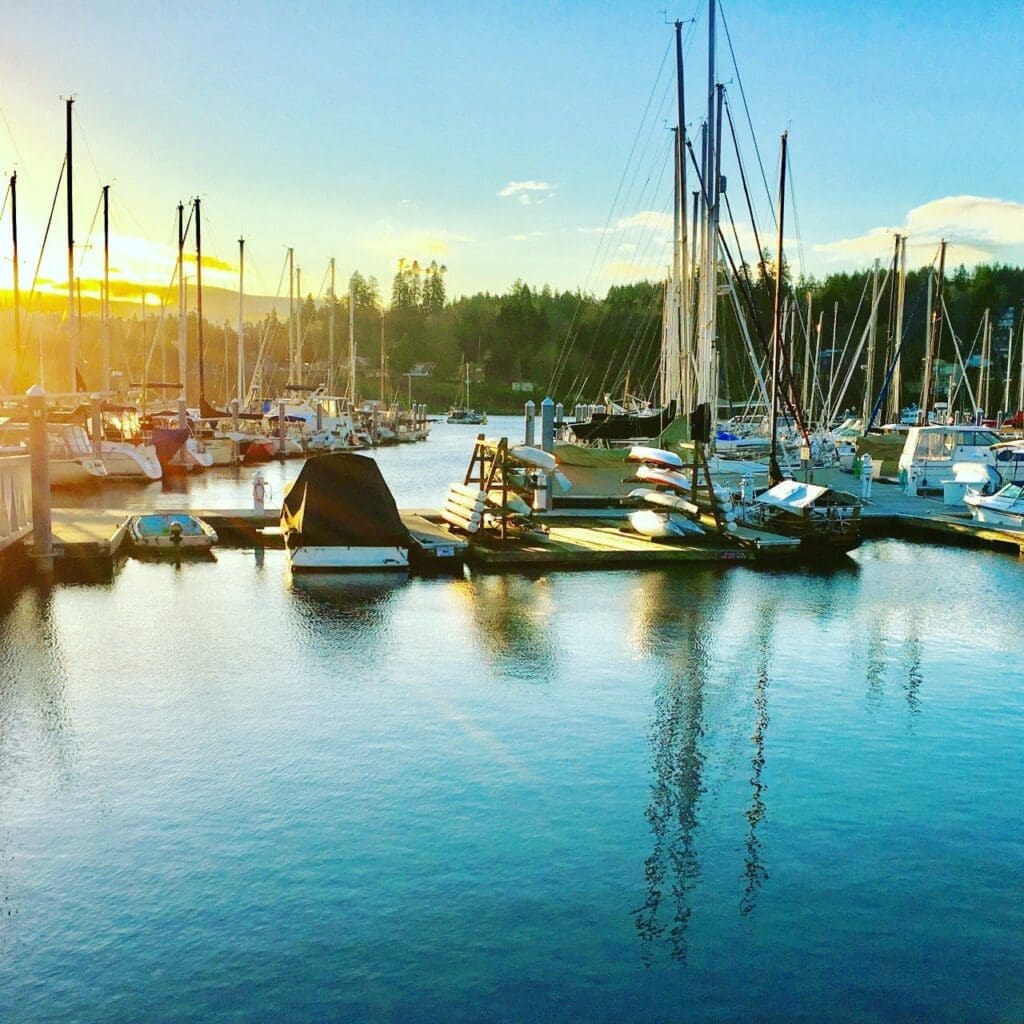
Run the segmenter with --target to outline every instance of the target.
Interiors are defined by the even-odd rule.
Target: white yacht
[[[949,425],[917,426],[910,428],[898,464],[900,481],[909,494],[923,490],[942,491],[945,482],[954,478],[953,465],[964,463],[973,463],[996,468],[996,454],[993,447],[1003,439],[990,428],[966,424]]]
[[[970,489],[963,499],[970,509],[973,517],[979,523],[991,524],[1018,530],[1024,530],[1024,483],[1006,483],[996,494],[986,495]]]

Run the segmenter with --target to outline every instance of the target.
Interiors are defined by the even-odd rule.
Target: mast
[[[879,261],[876,257],[873,265],[872,278],[872,292],[867,349],[867,360],[866,364],[862,411],[862,432],[866,433],[869,427],[872,407],[874,375],[875,353],[877,334],[878,278],[879,270]]]
[[[109,391],[111,370],[110,363],[110,295],[109,264],[109,185],[102,186],[103,212],[104,252],[103,261],[103,289],[101,305],[102,325],[102,369],[103,391]]]
[[[978,396],[983,419],[987,414],[989,403],[989,393],[991,350],[991,324],[990,309],[986,308],[983,315],[983,324],[981,357],[979,369]]]
[[[1022,307],[1021,314],[1021,328],[1019,342],[1019,346],[1021,354],[1020,359],[1020,366],[1018,382],[1018,402],[1017,411],[1024,411],[1024,307]]]
[[[194,201],[196,252],[197,325],[198,366],[199,370],[199,403],[200,415],[204,415],[206,404],[204,354],[203,316],[202,299],[202,281],[201,224],[200,199],[197,195]]]
[[[356,407],[356,354],[355,331],[355,279],[354,275],[350,278],[349,297],[349,336],[350,358],[350,373],[349,388],[353,412]]]
[[[677,234],[678,253],[677,282],[677,320],[678,328],[675,354],[677,363],[675,377],[677,383],[676,394],[669,396],[677,401],[676,416],[682,413],[683,347],[690,337],[690,268],[688,258],[687,192],[685,94],[682,37],[682,22],[677,20],[674,25],[675,33],[677,84],[677,124],[675,140],[676,146],[675,212],[679,227]]]
[[[1006,367],[1004,386],[1003,411],[1005,415],[1010,416],[1010,388],[1012,372],[1013,338],[1014,333],[1012,319],[1013,310],[1011,306],[1009,313],[1012,322],[1008,325],[1007,347],[1007,352],[1005,361]]]
[[[809,394],[810,376],[811,340],[812,306],[812,292],[808,289],[807,296],[807,312],[805,326],[805,342],[804,365],[802,383],[801,406],[807,417],[809,426],[811,418],[808,400]]]
[[[777,259],[773,317],[773,330],[771,356],[771,385],[769,481],[772,486],[781,481],[782,475],[777,459],[778,413],[778,395],[782,332],[781,305],[783,270],[783,236],[788,132],[784,132],[781,137],[780,181],[779,185],[778,216]]]
[[[12,218],[12,244],[13,278],[14,324],[15,350],[16,358],[15,363],[16,371],[15,388],[19,387],[20,383],[17,378],[24,372],[23,362],[24,356],[22,349],[20,321],[20,295],[17,220],[17,200],[16,187],[17,171],[11,174],[9,185],[11,198]]]
[[[899,422],[901,418],[901,350],[903,334],[906,276],[906,236],[896,234],[897,265],[897,293],[895,335],[894,343],[895,349],[894,364],[891,376],[889,397],[890,421]]]
[[[303,357],[302,326],[301,267],[295,268],[296,316],[295,326],[296,346],[296,375],[293,382],[301,386],[305,384],[305,377]]]
[[[328,329],[329,339],[329,352],[328,363],[327,388],[329,394],[334,394],[335,367],[335,334],[336,306],[335,277],[335,259],[332,255],[330,259],[330,296]]]
[[[67,238],[68,317],[70,369],[70,391],[77,392],[76,370],[77,366],[78,346],[77,326],[75,317],[74,270],[73,181],[72,166],[72,114],[73,98],[67,98],[66,102],[66,202]]]
[[[186,308],[186,288],[184,276],[184,246],[185,238],[184,215],[184,204],[179,201],[178,208],[178,272],[179,294],[178,327],[178,367],[180,391],[179,396],[181,400],[187,399],[187,331]],[[185,424],[180,422],[179,426],[183,428]]]
[[[928,415],[932,406],[932,391],[934,364],[938,351],[942,331],[943,309],[942,297],[945,257],[947,242],[943,239],[940,243],[939,264],[935,293],[934,307],[931,311],[930,328],[922,389],[920,421],[923,425],[928,425]]]
[[[289,283],[289,314],[288,325],[289,359],[288,382],[292,384],[296,379],[295,311],[294,304],[295,277],[294,272],[294,249],[289,246],[288,253]]]
[[[386,398],[385,390],[386,386],[386,377],[385,366],[386,362],[385,347],[385,317],[383,309],[381,313],[380,360],[380,396],[381,408],[384,409]],[[397,401],[395,405],[400,405]]]
[[[236,393],[240,404],[243,399],[245,361],[244,354],[244,237],[239,237],[239,296],[238,315]]]

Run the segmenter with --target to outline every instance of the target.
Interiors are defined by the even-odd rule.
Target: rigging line
[[[765,335],[757,313],[753,296],[746,287],[746,283],[739,273],[725,237],[721,224],[719,224],[717,230],[719,245],[729,264],[734,280],[741,282],[743,295],[748,307],[748,312],[765,355],[770,353],[769,342]],[[783,403],[809,446],[810,442],[808,431],[796,398],[796,385],[789,367],[789,359],[781,359],[780,376],[782,386],[778,389],[781,394]],[[701,170],[691,143],[688,140],[686,148],[692,162],[697,182],[702,191],[706,189]]]
[[[42,260],[51,227],[63,180],[64,173],[66,169],[66,154],[61,167],[51,207],[38,258],[28,299],[26,305],[29,307],[36,291]]]
[[[657,129],[657,124],[670,92],[671,81],[666,86],[657,112],[649,130],[642,150],[634,165],[633,176],[617,210],[619,221],[630,219],[623,217],[627,204],[632,199],[638,176],[645,163],[649,147]],[[597,270],[599,275],[605,268],[612,255],[613,237],[618,229],[618,225],[609,231],[604,231],[595,254],[595,262],[604,249],[604,256]],[[656,167],[664,164],[664,159],[659,156],[660,151],[656,150],[650,169],[637,197],[632,216],[640,214],[644,195],[650,183]],[[557,376],[553,379],[552,388],[556,385],[565,365],[564,359]],[[569,349],[564,356],[566,360],[576,339],[574,335],[569,341]],[[586,284],[590,283],[589,274]],[[628,174],[629,167],[625,169]]]
[[[18,164],[22,169],[27,170],[24,159],[22,156],[12,129],[5,112],[2,106],[0,106],[0,119],[2,119],[8,134],[17,159]]]
[[[9,181],[7,188],[5,192],[4,199],[2,205],[0,205],[0,220],[2,220],[10,194],[11,189]]]
[[[80,134],[84,144],[98,184],[102,188],[103,182],[99,174],[97,166],[90,145],[80,118],[78,114],[77,105],[73,106],[73,114],[79,129]]]
[[[92,237],[102,204],[103,195],[102,188],[100,194],[86,237],[85,242],[79,247],[78,266],[79,276],[86,253],[91,247],[91,243]]]
[[[804,250],[796,199],[794,178],[792,168],[792,158],[791,149],[787,146],[787,177],[789,185],[790,203],[792,210],[794,226],[796,237],[800,279],[804,279]],[[795,299],[795,291],[791,283],[791,290]]]
[[[774,209],[774,202],[754,130],[744,87],[735,54],[723,6],[720,0],[711,0],[716,3],[724,29],[743,104],[757,159],[773,219],[773,224],[777,227],[778,222]]]
[[[741,183],[743,189],[756,247],[758,263],[762,279],[767,279],[767,269],[764,257],[764,248],[761,243],[746,174],[731,113],[731,105],[726,94],[724,105],[736,156]],[[728,206],[729,202],[727,197],[726,201]]]
[[[673,42],[671,37],[666,47],[639,124],[628,156],[621,175],[603,230],[607,232],[638,143],[646,121],[648,112],[656,94]],[[563,344],[563,349],[570,338],[582,303],[582,298],[594,269],[600,248],[599,244],[589,269]],[[561,354],[556,362],[556,367],[561,358]]]
[[[610,310],[606,301],[601,307],[599,319],[595,327],[590,348],[585,357],[584,362],[589,362],[593,356],[597,345],[602,336],[602,331]],[[655,231],[655,224],[646,224],[641,229],[641,234],[637,243],[637,248],[649,234]],[[568,358],[571,353],[571,348],[566,354],[566,360],[555,379],[555,384],[564,371]],[[666,144],[670,151],[670,137],[666,137]],[[632,281],[626,283],[634,283],[639,275],[639,270]],[[660,159],[663,165],[667,156],[662,155]],[[648,183],[653,175],[653,166],[648,178]],[[670,201],[661,212],[665,213]],[[646,256],[646,246],[642,254]]]

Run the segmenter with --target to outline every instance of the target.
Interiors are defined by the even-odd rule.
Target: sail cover
[[[283,499],[280,525],[288,538],[289,547],[316,546],[409,547],[409,534],[400,517],[393,497],[374,459],[346,452],[338,452],[308,459]]]

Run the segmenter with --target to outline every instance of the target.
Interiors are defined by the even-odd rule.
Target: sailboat
[[[448,424],[473,425],[487,424],[486,412],[481,413],[471,408],[469,399],[470,377],[469,362],[463,361],[465,373],[464,378],[464,404],[460,407],[453,406],[450,410],[447,419]]]

